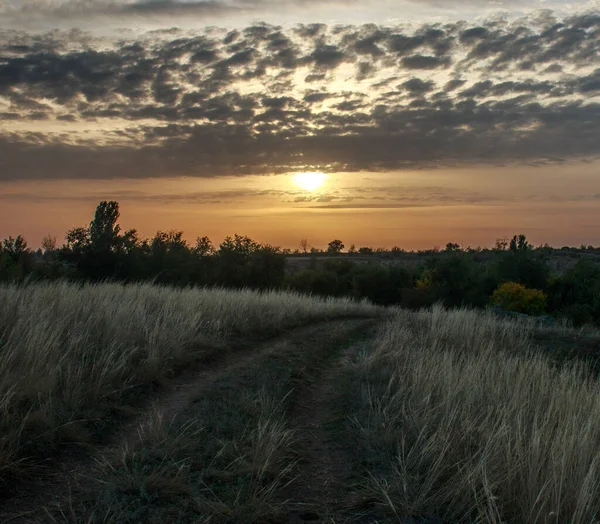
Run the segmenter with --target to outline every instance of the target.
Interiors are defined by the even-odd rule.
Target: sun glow
[[[307,191],[313,191],[317,189],[323,185],[327,179],[327,175],[325,173],[317,172],[301,172],[295,174],[293,179],[295,184],[299,187]]]

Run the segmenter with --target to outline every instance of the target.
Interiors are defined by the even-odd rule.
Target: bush
[[[428,262],[426,267],[417,281],[416,286],[418,290],[425,291],[431,294],[435,301],[440,301],[447,307],[459,307],[464,306],[483,307],[487,301],[488,295],[483,292],[485,275],[473,260],[469,254],[461,252],[453,252],[435,257]]]
[[[571,268],[562,275],[554,279],[550,284],[548,292],[548,303],[550,311],[568,318],[577,326],[593,322],[600,325],[600,265],[588,259],[581,259]]]
[[[507,251],[500,254],[499,259],[496,265],[496,272],[501,281],[508,282],[517,282],[528,287],[538,289],[546,289],[549,277],[549,269],[547,265],[540,254],[527,249],[517,249],[515,250]]]
[[[540,290],[527,288],[521,284],[513,282],[507,282],[500,285],[494,292],[492,296],[492,303],[501,307],[505,310],[534,315],[543,314],[546,307],[546,294]]]

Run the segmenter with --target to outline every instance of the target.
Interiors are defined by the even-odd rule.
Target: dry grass
[[[65,283],[45,283],[23,286],[0,286],[0,484],[26,472],[25,466],[52,454],[58,444],[67,441],[88,441],[94,439],[94,432],[103,431],[108,420],[114,419],[115,413],[146,388],[161,381],[183,367],[228,348],[227,342],[235,335],[246,337],[272,335],[307,323],[345,317],[376,315],[382,310],[371,305],[344,300],[324,300],[288,293],[189,289],[179,290],[143,285],[124,286],[115,284],[77,286]]]
[[[490,315],[466,311],[447,312],[435,307],[432,312],[414,314],[402,312],[383,329],[374,351],[363,355],[354,365],[352,375],[362,383],[355,400],[356,413],[352,424],[359,434],[358,443],[368,460],[365,496],[390,518],[436,517],[448,522],[517,523],[593,523],[600,519],[600,384],[591,378],[581,363],[557,369],[543,356],[530,349],[531,332],[529,327],[502,321]]]
[[[48,512],[56,522],[80,523],[115,522],[126,524],[139,522],[220,523],[286,522],[297,479],[296,465],[303,442],[302,431],[293,415],[296,405],[302,398],[302,391],[324,363],[365,326],[364,322],[342,321],[307,329],[271,343],[242,366],[229,368],[201,386],[187,404],[171,419],[159,410],[139,427],[137,438],[129,439],[116,448],[103,449],[98,456],[96,468],[80,470],[74,478],[84,479],[70,501],[58,496],[59,510],[54,511],[51,504]]]
[[[348,363],[344,404],[351,412],[350,432],[342,437],[358,459],[353,469],[364,472],[361,497],[347,500],[370,502],[373,515],[386,521],[422,522],[436,518],[446,522],[587,524],[600,521],[600,385],[583,361],[559,365],[533,346],[537,338],[582,340],[598,334],[571,331],[565,325],[542,329],[533,322],[510,322],[488,313],[435,309],[418,313],[395,311],[369,349]],[[292,294],[166,289],[160,287],[107,285],[77,287],[63,283],[0,287],[0,483],[22,476],[66,441],[94,441],[124,409],[145,398],[150,386],[203,359],[231,349],[231,339],[271,336],[300,325],[332,319],[383,315],[381,308],[343,300],[321,300]],[[98,497],[62,505],[58,522],[165,522],[172,521],[251,522],[270,518],[280,522],[286,510],[280,489],[294,477],[290,473],[299,439],[288,413],[300,385],[312,379],[307,371],[347,338],[352,329],[335,334],[327,324],[309,339],[278,347],[236,370],[229,368],[201,398],[171,421],[159,414],[140,430],[139,438],[102,458],[91,475]]]
[[[200,426],[196,420],[166,422],[158,412],[152,422],[140,431],[138,440],[119,449],[114,456],[100,459],[93,473],[95,482],[103,485],[96,503],[82,511],[85,522],[140,522],[254,522],[277,516],[284,506],[275,496],[288,481],[293,463],[290,459],[291,449],[295,441],[293,431],[288,428],[279,405],[265,394],[259,394],[255,400],[260,412],[252,422],[240,427],[237,435],[229,440],[216,440],[210,429]],[[82,516],[77,509],[62,510],[62,522],[82,522]]]

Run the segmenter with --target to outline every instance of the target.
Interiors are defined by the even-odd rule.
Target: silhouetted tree
[[[207,256],[215,254],[215,249],[209,237],[205,236],[203,237],[197,237],[196,244],[194,250],[197,255],[202,256]]]
[[[90,240],[89,229],[86,227],[77,227],[68,231],[65,238],[66,240],[66,245],[67,249],[74,251],[80,251],[89,246]]]
[[[446,244],[446,246],[445,250],[448,252],[453,252],[460,251],[461,249],[460,244],[450,242]]]
[[[344,248],[345,247],[342,241],[338,239],[336,239],[328,243],[328,247],[327,251],[330,253],[341,253],[341,252]]]
[[[515,236],[510,240],[510,244],[509,248],[511,252],[525,252],[531,250],[531,246],[527,240],[525,235],[520,234]]]
[[[48,253],[50,252],[54,252],[57,248],[57,240],[56,236],[46,235],[42,240],[41,246],[44,252]]]
[[[89,233],[92,248],[97,252],[114,250],[118,247],[120,239],[119,237],[120,227],[117,223],[120,215],[119,208],[119,204],[115,201],[102,201],[96,208],[94,219],[90,224]]]
[[[136,229],[130,229],[123,234],[120,239],[120,247],[127,253],[141,246],[141,240],[138,233]]]
[[[523,285],[529,288],[545,290],[547,286],[549,275],[549,269],[539,254],[534,251],[524,235],[514,235],[510,242],[509,250],[501,253],[497,265],[497,271],[500,282],[515,282]]]
[[[14,238],[10,236],[2,242],[0,249],[0,280],[9,281],[21,281],[32,271],[34,263],[34,255],[28,247],[24,237],[20,235]]]
[[[508,249],[509,242],[508,238],[504,237],[502,237],[496,239],[495,245],[494,249],[497,251],[504,251]]]
[[[15,238],[9,237],[3,241],[2,245],[3,251],[12,257],[16,259],[21,255],[26,253],[28,249],[27,243],[24,238],[20,234]]]

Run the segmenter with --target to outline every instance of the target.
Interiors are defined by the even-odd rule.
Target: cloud
[[[433,90],[436,82],[430,81],[424,81],[419,78],[412,78],[398,86],[408,90],[412,94],[421,95],[425,93],[429,92]]]
[[[516,25],[497,19],[481,24],[425,24],[410,30],[399,26],[328,26],[323,24],[299,25],[293,30],[262,23],[231,31],[210,28],[193,34],[172,30],[119,40],[96,40],[80,32],[56,32],[44,35],[0,31],[0,116],[6,124],[0,132],[1,179],[62,178],[158,177],[167,175],[216,176],[227,174],[278,173],[297,169],[346,170],[387,170],[411,167],[520,162],[534,163],[599,156],[600,125],[600,16],[587,15],[558,20],[523,19]]]
[[[361,3],[357,0],[154,0],[15,0],[0,5],[0,17],[7,21],[9,26],[16,24],[28,25],[35,20],[47,23],[51,21],[103,19],[105,21],[111,19],[122,23],[124,18],[145,19],[175,19],[194,18],[205,21],[222,19],[237,15],[251,16],[257,13],[269,13],[291,9],[308,9],[315,6],[329,5],[334,6],[350,6]]]
[[[142,191],[128,190],[120,190],[103,196],[107,200],[132,201],[166,205],[175,203],[196,205],[197,204],[209,205],[222,204],[238,204],[261,197],[273,197],[281,199],[287,199],[295,197],[300,191],[240,189],[234,190],[210,191],[178,193],[158,194],[146,193]],[[28,193],[13,192],[0,195],[0,200],[15,202],[31,201],[32,199],[38,202],[95,202],[99,199],[97,194],[69,194],[52,192],[35,195]],[[319,201],[329,201],[327,200],[315,200]]]
[[[418,54],[404,57],[401,60],[402,66],[407,69],[435,69],[448,67],[451,63],[450,57],[442,57],[423,55]]]

